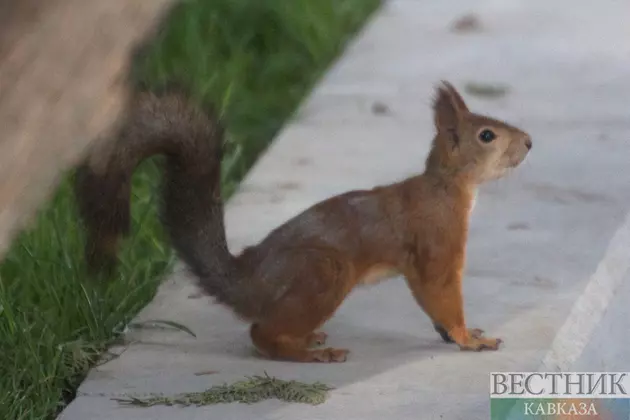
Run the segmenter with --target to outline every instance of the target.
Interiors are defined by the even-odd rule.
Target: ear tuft
[[[436,94],[433,103],[434,120],[437,131],[442,132],[456,130],[459,122],[462,110],[459,109],[458,98],[453,96],[453,92],[456,92],[450,83],[442,81],[441,85],[437,87]]]
[[[453,101],[454,101],[455,105],[460,113],[464,113],[469,112],[468,108],[465,102],[462,97],[459,93],[451,83],[447,81],[442,81],[442,83],[449,92]]]

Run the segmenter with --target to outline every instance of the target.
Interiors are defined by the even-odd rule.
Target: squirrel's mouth
[[[508,159],[508,163],[507,168],[511,169],[515,168],[521,164],[525,159],[528,153],[526,151],[525,153],[511,156]]]
[[[520,165],[523,159],[511,159],[507,167],[507,169],[513,169]]]

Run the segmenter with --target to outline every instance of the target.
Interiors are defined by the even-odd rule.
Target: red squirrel
[[[349,350],[325,347],[326,334],[318,330],[334,313],[355,286],[374,283],[400,273],[404,276],[413,296],[444,341],[456,343],[462,350],[497,350],[502,340],[483,336],[483,330],[467,328],[463,308],[462,279],[470,213],[478,184],[501,177],[511,168],[517,167],[526,157],[532,146],[530,135],[512,125],[471,112],[458,92],[449,82],[443,81],[437,88],[433,104],[435,133],[423,174],[372,189],[346,192],[319,202],[282,224],[256,245],[245,248],[240,255],[231,255],[226,242],[220,175],[224,130],[212,108],[193,105],[182,88],[135,92],[118,130],[99,147],[92,150],[76,170],[75,188],[80,214],[87,232],[86,259],[95,271],[116,263],[118,240],[129,231],[131,177],[138,163],[155,154],[165,155],[161,215],[171,243],[180,259],[190,268],[202,290],[251,324],[250,335],[256,350],[268,358],[300,362],[344,362]]]

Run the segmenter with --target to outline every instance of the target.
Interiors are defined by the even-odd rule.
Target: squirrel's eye
[[[479,133],[479,138],[482,142],[487,143],[493,141],[496,137],[495,133],[491,130],[485,129]]]

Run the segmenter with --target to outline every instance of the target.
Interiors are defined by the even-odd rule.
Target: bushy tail
[[[94,148],[77,170],[75,185],[80,214],[87,231],[86,258],[91,269],[98,270],[113,266],[117,258],[117,249],[120,238],[129,232],[131,180],[135,169],[142,160],[154,155],[161,154],[166,156],[164,173],[162,218],[173,246],[182,260],[190,267],[205,291],[227,305],[238,308],[241,313],[247,311],[239,301],[242,290],[235,257],[230,254],[226,243],[221,194],[221,167],[223,130],[211,110],[204,110],[190,104],[179,89],[169,89],[159,94],[143,92],[135,97],[116,135]]]

